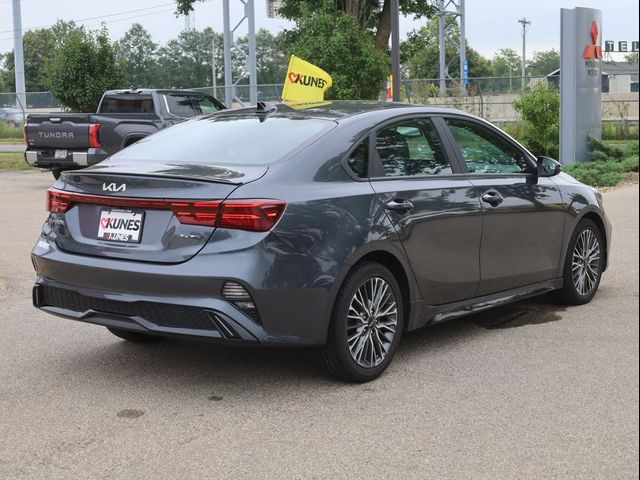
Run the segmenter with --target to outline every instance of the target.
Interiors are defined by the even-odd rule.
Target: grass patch
[[[17,141],[17,143],[24,143],[23,129],[20,127],[14,127],[5,122],[0,120],[0,142],[9,141]]]
[[[0,152],[0,170],[29,170],[33,168],[26,163],[24,159],[24,154],[21,152]]]

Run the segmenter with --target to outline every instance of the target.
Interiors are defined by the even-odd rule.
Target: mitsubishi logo
[[[597,59],[602,59],[602,51],[601,47],[598,43],[598,39],[599,33],[596,21],[594,19],[592,22],[590,35],[591,37],[591,43],[585,46],[583,54],[583,58],[588,60]]]
[[[110,184],[105,183],[104,182],[102,187],[103,191],[116,192],[122,192],[126,191],[126,184],[122,184],[118,185],[115,183],[108,183]]]

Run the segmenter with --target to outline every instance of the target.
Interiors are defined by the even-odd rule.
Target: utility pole
[[[523,17],[517,21],[522,25],[522,63],[521,67],[522,85],[523,90],[526,86],[526,33],[528,25],[532,25],[530,21]]]
[[[14,60],[15,82],[16,104],[18,109],[20,109],[23,113],[23,119],[26,113],[26,102],[25,85],[24,68],[23,45],[21,18],[21,11],[20,0],[13,0],[13,22],[14,44]]]

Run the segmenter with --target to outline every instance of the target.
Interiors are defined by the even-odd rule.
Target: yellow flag
[[[290,59],[289,65],[282,93],[282,99],[286,102],[318,102],[324,100],[324,92],[332,86],[332,78],[325,71],[314,65],[293,55]]]

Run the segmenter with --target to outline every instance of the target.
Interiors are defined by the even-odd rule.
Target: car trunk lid
[[[179,263],[189,260],[203,248],[216,228],[216,217],[221,202],[243,183],[250,179],[260,178],[268,168],[229,171],[223,167],[204,167],[186,172],[177,172],[169,166],[145,164],[132,168],[119,167],[92,169],[64,174],[49,192],[48,202],[51,213],[49,224],[56,244],[61,250],[79,254],[158,263]]]

